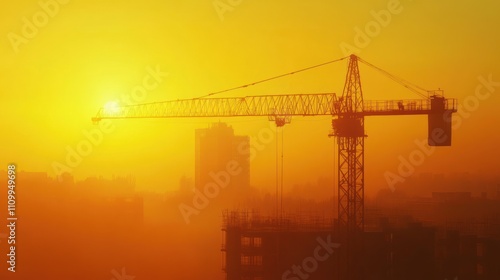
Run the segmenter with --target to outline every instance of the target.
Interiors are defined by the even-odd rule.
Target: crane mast
[[[338,158],[338,230],[340,244],[344,244],[338,268],[339,279],[359,279],[356,275],[360,270],[356,268],[360,262],[356,259],[361,255],[362,247],[362,235],[364,231],[364,140],[365,136],[363,108],[363,97],[359,72],[357,57],[353,55],[350,59],[342,97],[340,101],[340,113],[337,119],[332,120],[333,135],[337,138]]]
[[[364,215],[364,140],[366,136],[364,126],[364,117],[371,116],[428,115],[428,141],[430,146],[451,146],[451,114],[457,112],[457,101],[434,93],[426,99],[398,100],[363,100],[363,96],[357,56],[351,54],[342,96],[338,97],[335,93],[297,94],[266,95],[241,97],[185,99],[117,107],[115,111],[101,108],[92,120],[98,122],[103,119],[166,118],[230,117],[267,117],[278,126],[283,126],[293,116],[332,116],[332,136],[336,138],[338,153],[338,183],[338,238],[342,245],[340,254],[339,279],[350,280],[360,280],[360,257],[363,247]],[[432,138],[436,130],[447,137],[445,142],[436,142]]]

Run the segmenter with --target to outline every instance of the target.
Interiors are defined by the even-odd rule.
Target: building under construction
[[[336,221],[330,219],[288,215],[278,219],[269,217],[264,217],[254,212],[224,211],[223,216],[223,242],[222,246],[223,268],[227,280],[242,279],[264,280],[269,279],[332,279],[343,280],[341,270],[343,251],[343,243],[337,243],[339,239],[339,230],[335,227]],[[368,280],[388,280],[455,279],[488,280],[500,279],[500,269],[497,264],[500,254],[500,239],[490,236],[473,235],[444,227],[428,226],[416,221],[411,216],[392,217],[379,217],[377,223],[363,232],[361,250],[356,268],[356,278]]]
[[[306,219],[300,216],[290,217],[284,217],[279,219],[263,217],[255,213],[246,212],[226,211],[223,215],[223,242],[222,246],[223,258],[223,268],[226,273],[228,280],[241,279],[298,279],[292,277],[299,277],[299,279],[331,279],[335,272],[337,253],[340,245],[332,241],[336,238],[332,235],[334,231],[332,221],[327,219]]]

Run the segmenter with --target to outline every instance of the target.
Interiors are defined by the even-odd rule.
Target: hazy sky
[[[500,84],[489,83],[478,90],[481,100],[474,96],[481,78],[500,82],[499,4],[495,1],[363,1],[235,1],[190,0],[98,1],[50,1],[23,1],[3,2],[0,12],[0,105],[0,170],[13,161],[22,170],[47,172],[54,177],[54,164],[67,166],[77,178],[134,174],[141,188],[163,191],[176,189],[181,175],[193,176],[194,160],[194,129],[207,126],[212,121],[226,121],[234,127],[236,134],[255,136],[270,127],[266,118],[113,121],[112,130],[89,147],[84,147],[88,132],[100,129],[89,120],[108,101],[136,103],[195,97],[345,56],[341,46],[352,45],[360,57],[388,71],[429,89],[443,88],[446,95],[466,102],[454,130],[453,147],[437,149],[414,172],[451,172],[498,173],[500,135],[497,131]],[[418,147],[413,141],[427,139],[427,117],[375,117],[366,119],[366,186],[368,192],[387,186],[384,176],[385,171],[397,173],[400,155],[406,158]],[[295,182],[302,183],[333,176],[333,140],[328,138],[330,118],[314,118],[295,118],[285,129],[285,189]],[[347,64],[343,62],[220,96],[329,92],[341,93]],[[414,94],[362,64],[360,69],[365,99],[392,99],[419,98]],[[252,185],[274,185],[274,140],[264,146],[252,163]],[[86,153],[77,164],[67,164],[68,150],[77,150],[79,146]],[[158,83],[138,96],[137,87],[152,77]]]

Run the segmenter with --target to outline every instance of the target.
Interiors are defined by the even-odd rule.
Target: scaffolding
[[[312,231],[317,232],[326,231],[333,232],[334,228],[334,219],[323,216],[294,213],[284,213],[282,217],[262,216],[259,212],[253,211],[226,211],[223,212],[223,219],[222,230],[233,229],[239,229],[243,231],[256,231],[260,232],[269,231],[292,231],[296,232],[301,231],[309,232]]]
[[[276,279],[281,278],[282,274],[291,264],[291,259],[303,254],[316,246],[316,238],[320,237],[325,238],[330,235],[334,237],[334,222],[332,218],[316,215],[284,213],[282,217],[270,216],[264,216],[255,211],[227,211],[223,211],[222,237],[222,267],[226,274],[226,280],[239,279]],[[334,266],[330,265],[330,270]]]

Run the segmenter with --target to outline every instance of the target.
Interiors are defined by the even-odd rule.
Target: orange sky
[[[54,162],[66,165],[67,147],[74,149],[85,137],[83,132],[97,129],[89,120],[106,102],[132,96],[133,88],[142,84],[149,67],[169,74],[140,100],[146,102],[195,97],[345,56],[340,46],[347,44],[355,46],[356,30],[377,25],[381,30],[372,30],[365,45],[357,45],[360,57],[388,71],[429,89],[443,88],[446,96],[470,101],[479,83],[478,77],[500,81],[500,39],[496,34],[500,21],[498,17],[499,3],[484,0],[479,4],[468,1],[371,1],[361,4],[348,1],[244,1],[229,10],[216,10],[212,1],[100,1],[70,1],[50,6],[51,16],[35,1],[19,1],[4,3],[0,13],[0,32],[4,39],[0,41],[0,126],[3,132],[0,141],[0,168],[14,161],[20,170],[47,172],[54,177]],[[92,151],[71,169],[76,178],[98,175],[135,175],[140,188],[160,191],[176,189],[181,175],[193,176],[194,160],[194,130],[219,119],[113,121],[113,132],[104,134],[102,142],[92,146]],[[453,147],[437,149],[415,172],[463,172],[498,174],[498,166],[500,134],[496,131],[500,118],[498,111],[500,86],[496,86],[491,96],[461,117],[462,123],[454,132]],[[388,187],[383,176],[386,171],[397,172],[399,154],[406,157],[416,148],[414,141],[427,138],[426,117],[382,117],[366,119],[366,130],[369,136],[366,142],[366,184],[368,193],[381,187]],[[285,189],[294,182],[302,183],[333,175],[333,142],[326,136],[330,129],[330,119],[321,118],[296,118],[285,129]],[[289,93],[341,92],[347,63],[336,64],[220,96],[236,96]],[[361,64],[361,72],[365,99],[398,99],[419,97]],[[252,161],[252,184],[261,187],[274,184],[274,141]],[[237,134],[254,136],[269,125],[265,118],[222,119],[233,126]],[[392,11],[390,20],[372,25],[380,10]],[[24,18],[34,25],[34,30],[29,28]]]

